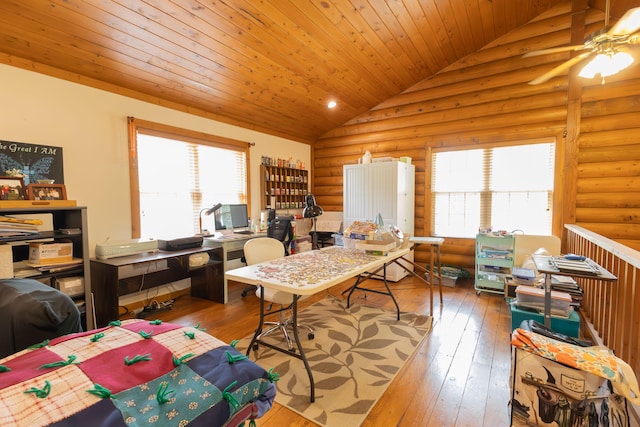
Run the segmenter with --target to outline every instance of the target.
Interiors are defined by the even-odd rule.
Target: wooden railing
[[[567,232],[563,248],[565,253],[574,253],[588,257],[616,276],[618,280],[614,282],[607,282],[591,279],[577,279],[584,292],[580,313],[583,320],[583,332],[597,343],[604,345],[613,350],[616,356],[627,362],[638,376],[640,372],[640,252],[632,249],[578,226],[572,225],[565,225]]]

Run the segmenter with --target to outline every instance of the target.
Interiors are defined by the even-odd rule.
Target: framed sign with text
[[[0,140],[0,175],[22,177],[26,186],[32,183],[64,184],[62,147],[50,146]]]

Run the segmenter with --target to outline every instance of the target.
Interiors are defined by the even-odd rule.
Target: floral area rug
[[[250,353],[250,358],[266,369],[271,369],[280,375],[280,380],[276,383],[278,392],[275,401],[321,426],[359,426],[397,374],[431,329],[432,317],[410,313],[401,313],[400,321],[396,319],[396,313],[362,305],[359,301],[347,309],[345,300],[330,296],[298,312],[299,323],[311,326],[314,330],[315,339],[308,339],[306,329],[300,328],[299,333],[305,353],[310,364],[315,383],[315,402],[311,403],[309,396],[309,378],[302,361],[264,346]],[[278,331],[264,339],[285,346],[282,334]],[[247,337],[237,344],[238,350],[245,352],[252,337]]]

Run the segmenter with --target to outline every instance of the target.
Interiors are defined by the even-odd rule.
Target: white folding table
[[[315,399],[315,387],[312,373],[299,338],[297,324],[297,303],[300,297],[311,295],[327,289],[339,283],[362,274],[374,273],[381,270],[386,271],[386,265],[408,254],[411,248],[393,250],[386,256],[374,256],[365,254],[364,251],[335,246],[317,250],[304,252],[273,260],[228,271],[224,274],[227,279],[243,283],[286,292],[293,294],[292,315],[293,334],[299,353],[258,339],[263,329],[265,312],[263,292],[260,301],[260,321],[246,352],[247,356],[256,343],[290,355],[303,361],[310,380],[310,399],[312,403]],[[393,300],[399,313],[399,307],[385,279],[388,294]],[[277,313],[278,309],[269,313]]]

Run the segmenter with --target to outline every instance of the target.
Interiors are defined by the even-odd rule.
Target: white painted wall
[[[68,199],[76,199],[79,206],[88,206],[89,240],[92,257],[97,243],[105,239],[124,240],[131,238],[130,200],[128,162],[127,116],[254,143],[250,153],[251,192],[252,218],[259,218],[260,201],[259,197],[260,183],[259,165],[262,154],[266,156],[298,159],[310,165],[310,146],[308,145],[180,112],[167,108],[14,67],[0,64],[0,91],[2,98],[0,105],[0,140],[56,146],[63,147],[65,185]],[[167,218],[167,227],[171,228],[171,218]],[[167,171],[168,174],[177,174],[181,171]]]

